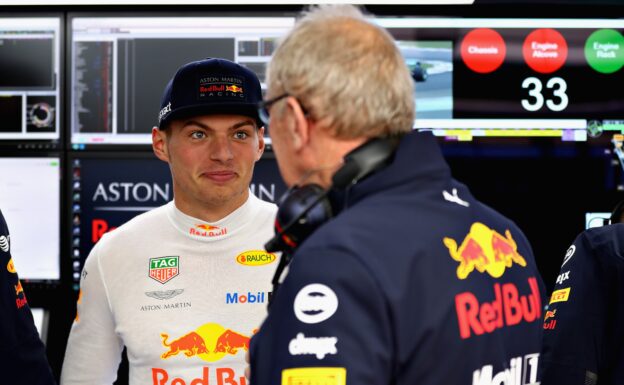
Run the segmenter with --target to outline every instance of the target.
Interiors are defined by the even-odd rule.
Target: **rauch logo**
[[[248,266],[257,266],[269,264],[275,261],[277,257],[273,254],[265,251],[259,250],[249,250],[251,251],[246,251],[240,254],[236,257],[236,261],[240,264]]]

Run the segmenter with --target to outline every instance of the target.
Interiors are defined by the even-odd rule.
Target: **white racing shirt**
[[[138,216],[102,238],[92,250],[86,261],[81,280],[81,291],[77,307],[77,316],[70,333],[61,378],[61,385],[89,385],[112,384],[115,380],[124,344],[127,348],[130,367],[129,385],[244,385],[245,354],[249,346],[249,339],[264,319],[271,288],[271,279],[277,265],[276,256],[265,252],[263,246],[274,234],[273,225],[277,207],[250,194],[245,204],[219,222],[209,223],[187,216],[176,208],[173,202]]]

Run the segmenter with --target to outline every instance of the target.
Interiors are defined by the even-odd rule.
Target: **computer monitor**
[[[61,40],[61,17],[19,17],[0,17],[0,81],[0,147],[43,149],[58,149],[61,127],[59,116],[61,111]]]
[[[48,330],[49,315],[49,311],[45,309],[41,308],[32,308],[31,306],[30,310],[31,310],[35,326],[43,343],[45,344],[47,340]]]
[[[587,229],[596,227],[600,227],[608,224],[611,216],[611,212],[589,212],[585,214],[585,228]]]
[[[479,136],[511,137],[515,136],[558,137],[564,140],[581,141],[609,130],[620,131],[624,126],[624,98],[618,84],[624,84],[624,56],[621,51],[624,46],[624,19],[517,19],[506,17],[473,18],[465,17],[380,17],[376,21],[394,36],[410,70],[415,83],[416,111],[415,128],[431,130],[437,135],[466,141]]]
[[[41,155],[6,157],[0,157],[0,168],[3,180],[0,184],[0,208],[8,224],[11,240],[11,254],[20,278],[25,281],[42,282],[52,282],[60,280],[61,224],[61,156],[57,154],[45,156]]]
[[[168,164],[157,158],[150,152],[90,152],[74,152],[69,161],[71,175],[68,188],[70,197],[69,208],[69,232],[71,236],[69,246],[74,288],[78,289],[81,271],[85,260],[92,248],[105,234],[138,215],[173,200],[173,188]],[[267,153],[261,160],[256,163],[250,191],[263,200],[274,202],[287,190],[282,181],[276,163],[271,154]]]
[[[219,57],[237,62],[255,72],[259,77],[264,88],[264,71],[278,40],[294,23],[294,17],[185,17],[181,16],[159,17],[138,16],[134,17],[88,17],[70,14],[69,25],[71,31],[70,46],[71,115],[69,120],[71,129],[71,145],[73,149],[85,149],[107,145],[147,145],[151,143],[150,135],[152,127],[157,124],[161,96],[167,82],[181,65],[208,57]]]

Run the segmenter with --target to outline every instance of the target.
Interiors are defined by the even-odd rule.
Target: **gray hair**
[[[277,48],[267,69],[268,89],[285,91],[298,99],[312,119],[329,128],[335,137],[346,139],[397,135],[412,130],[414,118],[414,90],[413,81],[403,58],[394,40],[386,30],[367,20],[361,11],[353,5],[318,5],[307,11]]]

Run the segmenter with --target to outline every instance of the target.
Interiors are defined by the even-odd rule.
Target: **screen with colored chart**
[[[475,136],[550,136],[572,141],[583,141],[604,131],[621,131],[624,126],[624,96],[619,85],[624,83],[624,20],[538,19],[380,18],[377,23],[387,28],[397,41],[412,75],[415,86],[416,114],[415,128],[433,130],[435,134],[461,140],[469,140]]]

